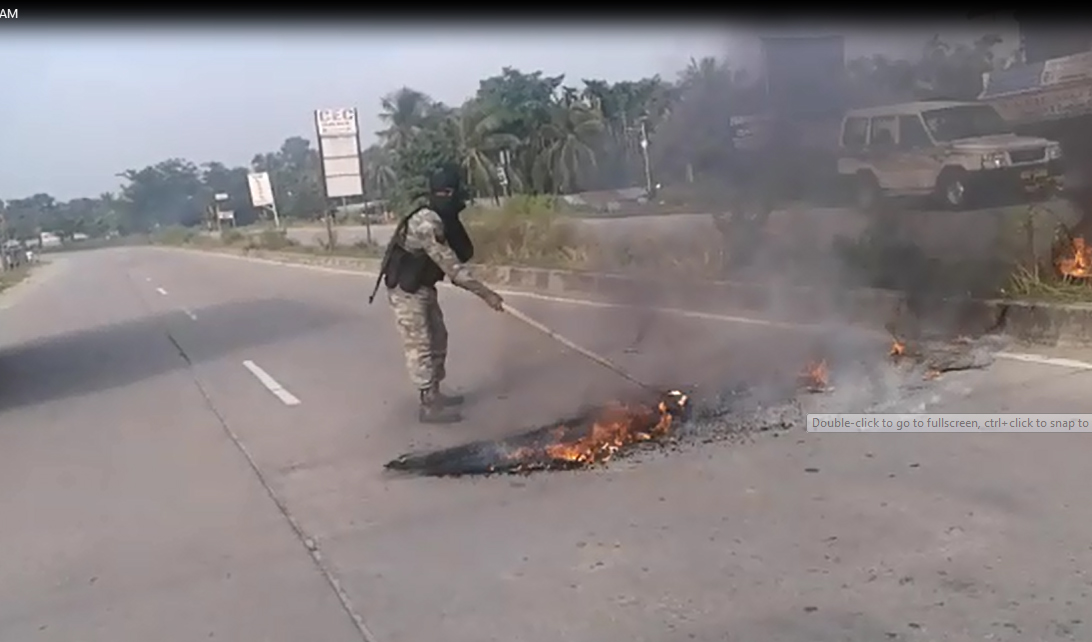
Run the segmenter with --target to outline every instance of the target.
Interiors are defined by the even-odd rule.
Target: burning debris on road
[[[1076,279],[1083,279],[1092,278],[1092,246],[1087,243],[1083,237],[1071,237],[1066,232],[1063,239],[1059,239],[1054,248],[1054,264],[1059,274],[1064,277]]]
[[[808,392],[817,393],[828,392],[832,390],[829,379],[829,369],[825,358],[808,364],[801,373],[799,378],[801,386]]]
[[[895,363],[906,363],[924,368],[924,376],[929,379],[935,378],[946,372],[986,368],[994,362],[996,352],[1003,347],[1004,339],[995,335],[985,335],[977,338],[961,337],[950,340],[924,340],[913,342],[907,340],[893,339],[889,355]]]
[[[934,386],[930,381],[943,372],[989,367],[1003,340],[994,334],[972,339],[963,337],[952,340],[893,339],[885,359],[883,346],[862,347],[864,357],[853,363],[817,357],[800,372],[761,381],[749,381],[726,392],[705,395],[696,389],[690,394],[674,391],[643,400],[610,403],[572,418],[504,439],[479,441],[436,451],[402,455],[386,464],[386,469],[424,476],[467,476],[587,468],[639,450],[640,444],[685,446],[734,439],[762,432],[777,432],[802,426],[807,412],[922,411],[922,394]],[[832,379],[840,380],[839,390],[832,385]]]
[[[477,442],[429,453],[404,455],[388,463],[385,468],[431,476],[475,475],[506,472],[512,473],[585,467],[607,461],[621,451],[637,443],[659,440],[670,435],[673,429],[687,418],[690,409],[688,395],[679,391],[672,391],[651,402],[612,403],[569,420],[502,440]]]

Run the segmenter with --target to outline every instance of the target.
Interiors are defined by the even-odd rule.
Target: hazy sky
[[[658,73],[671,78],[692,56],[727,55],[745,62],[757,61],[753,29],[674,28],[657,30],[542,27],[532,30],[492,27],[486,32],[455,29],[445,33],[391,26],[371,29],[264,31],[103,31],[6,31],[0,43],[0,88],[0,198],[14,198],[45,191],[63,199],[117,189],[117,173],[174,157],[247,166],[254,153],[275,150],[286,137],[297,135],[313,138],[312,111],[317,108],[355,106],[359,109],[363,146],[371,143],[378,128],[379,97],[406,84],[455,105],[474,93],[480,79],[498,73],[504,65],[566,76],[575,85],[582,78],[629,79]],[[903,28],[896,33],[849,34],[850,56],[882,49],[897,55],[912,55],[931,32],[963,36],[999,29],[965,24],[960,26]]]

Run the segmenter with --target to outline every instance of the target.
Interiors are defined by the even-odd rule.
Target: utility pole
[[[506,197],[511,197],[511,184],[509,172],[510,155],[508,150],[501,150],[500,153],[501,167],[500,178],[504,192]]]
[[[328,245],[327,246],[327,250],[332,253],[335,248],[336,240],[333,224],[335,215],[337,210],[337,206],[328,206],[326,214],[326,225]]]
[[[270,208],[275,226],[275,229],[280,229],[280,224],[279,215],[276,204],[274,203],[269,206]]]
[[[641,118],[640,134],[641,132],[640,146],[642,150],[647,194],[649,199],[655,196],[655,188],[652,181],[650,158],[648,149],[649,143],[646,118]]]

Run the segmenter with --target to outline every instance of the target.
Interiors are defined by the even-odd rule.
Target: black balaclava
[[[456,166],[447,165],[434,172],[429,178],[429,208],[438,213],[442,219],[448,243],[461,261],[466,262],[472,258],[474,251],[473,244],[465,227],[458,216],[467,206],[467,195],[462,182],[459,170]]]
[[[429,207],[435,211],[447,222],[457,220],[458,215],[466,206],[466,196],[458,167],[444,166],[432,174],[429,178]],[[451,190],[449,195],[437,193]]]

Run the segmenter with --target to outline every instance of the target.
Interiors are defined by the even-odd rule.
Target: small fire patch
[[[429,453],[403,455],[386,464],[386,469],[432,476],[480,475],[495,473],[514,473],[587,467],[608,461],[622,451],[638,443],[665,439],[689,415],[688,395],[679,391],[672,391],[651,402],[612,403],[575,418],[506,439],[477,442]]]

